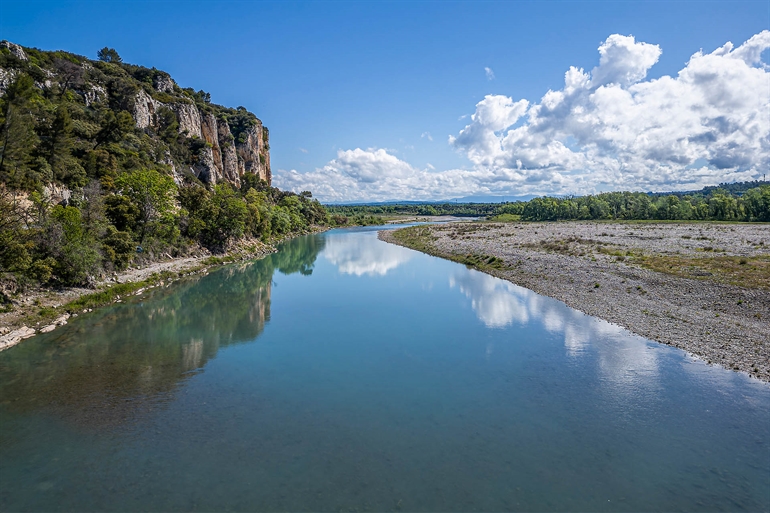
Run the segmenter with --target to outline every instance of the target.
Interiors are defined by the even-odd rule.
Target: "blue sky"
[[[686,138],[678,150],[630,146],[627,141],[594,140],[564,120],[548,134],[573,153],[564,158],[542,156],[532,135],[535,130],[532,115],[513,104],[525,98],[534,107],[547,92],[565,89],[565,73],[573,66],[589,73],[600,64],[599,48],[611,35],[634,36],[635,40],[616,40],[604,46],[644,59],[645,43],[659,47],[642,65],[645,84],[666,75],[676,78],[695,52],[707,54],[731,41],[736,47],[770,27],[770,2],[570,2],[181,2],[39,2],[1,2],[0,38],[47,50],[61,49],[92,57],[103,45],[116,48],[125,61],[168,71],[181,86],[209,91],[215,103],[249,108],[270,128],[272,165],[276,184],[287,188],[311,187],[322,200],[436,199],[478,194],[580,193],[612,189],[659,190],[689,188],[722,179],[755,178],[768,163],[767,148],[748,148],[724,168],[724,153],[715,156],[713,148],[694,149],[694,142],[709,125],[708,119],[686,133],[665,136]],[[751,62],[745,72],[758,79],[761,115],[768,114],[763,63]],[[479,119],[484,108],[512,123],[504,126],[483,125]],[[645,124],[638,118],[612,120],[615,132]],[[596,105],[596,98],[588,93],[570,109]],[[510,130],[526,125],[528,136],[504,139]],[[756,109],[748,90],[742,109]],[[765,136],[765,123],[745,132]],[[758,43],[764,63],[768,62],[764,39]],[[648,140],[647,128],[641,127],[634,138]],[[636,103],[642,93],[625,84]],[[700,84],[700,92],[726,84]],[[733,124],[749,126],[748,114]],[[596,116],[608,124],[606,109]],[[660,99],[645,110],[660,109]],[[668,117],[665,123],[678,124],[678,118]],[[612,147],[598,155],[596,147]],[[671,157],[671,151],[688,154]],[[493,99],[479,107],[488,95]]]

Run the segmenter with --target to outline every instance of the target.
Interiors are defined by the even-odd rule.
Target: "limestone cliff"
[[[271,184],[268,130],[257,117],[242,107],[234,109],[212,104],[208,93],[180,87],[166,72],[119,62],[102,62],[63,52],[46,52],[2,40],[0,44],[0,97],[19,73],[30,74],[35,80],[35,86],[48,96],[71,95],[83,107],[71,110],[79,116],[77,128],[89,138],[88,130],[95,125],[103,125],[107,110],[117,114],[126,110],[133,118],[137,131],[150,139],[151,153],[159,165],[167,167],[178,183],[193,176],[210,186],[225,181],[240,186],[243,175],[252,174]]]
[[[165,103],[154,98],[142,89],[137,94],[134,100],[132,113],[136,122],[136,126],[141,129],[157,129],[159,125],[159,115],[160,109],[166,108],[172,111],[176,117],[179,133],[189,138],[198,138],[207,144],[200,150],[197,162],[190,166],[191,172],[205,183],[215,184],[224,180],[239,186],[241,178],[246,173],[253,174],[271,184],[271,176],[268,137],[268,132],[259,119],[253,119],[253,125],[240,132],[238,139],[234,137],[226,116],[202,110],[192,102],[181,100]],[[174,85],[170,78],[155,82],[157,92],[166,92]]]

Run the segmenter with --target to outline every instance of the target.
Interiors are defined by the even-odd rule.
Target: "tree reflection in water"
[[[149,292],[141,297],[73,319],[71,323],[48,334],[37,336],[10,350],[0,353],[0,408],[16,412],[50,411],[83,427],[101,428],[120,425],[137,419],[164,403],[183,381],[197,372],[223,347],[255,340],[261,334],[270,318],[271,285],[274,273],[311,275],[316,258],[324,246],[324,237],[311,235],[290,240],[281,245],[278,252],[257,261],[228,266],[204,276],[196,276]]]

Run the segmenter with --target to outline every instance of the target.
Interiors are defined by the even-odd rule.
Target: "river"
[[[457,264],[378,241],[374,229],[340,230],[294,239],[263,260],[230,266],[152,290],[130,300],[77,317],[60,329],[32,338],[0,354],[0,511],[468,511],[767,511],[770,507],[770,386],[741,374],[709,366],[679,350],[652,342],[535,293]]]

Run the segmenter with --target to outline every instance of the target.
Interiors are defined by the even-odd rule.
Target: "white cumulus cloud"
[[[306,173],[278,170],[273,178],[278,186],[296,191],[313,190],[314,196],[325,202],[377,201],[394,199],[425,200],[471,195],[506,195],[588,193],[607,190],[683,190],[724,182],[757,179],[770,165],[770,67],[762,61],[762,52],[770,47],[770,31],[763,31],[737,47],[729,43],[709,53],[697,51],[676,75],[647,80],[648,71],[657,63],[663,50],[657,45],[636,41],[633,36],[611,35],[599,47],[599,63],[589,71],[574,66],[565,72],[564,87],[546,92],[537,103],[501,95],[488,95],[478,102],[469,122],[456,136],[449,136],[449,145],[467,157],[470,169],[433,170],[432,166],[416,167],[383,149],[338,150],[337,157],[322,167]]]
[[[297,192],[304,190],[311,190],[316,198],[324,202],[380,201],[398,199],[429,200],[463,193],[476,188],[475,179],[476,171],[454,170],[436,172],[429,169],[416,168],[383,149],[363,149],[357,148],[353,150],[338,150],[337,157],[323,167],[310,172],[301,173],[294,170],[287,171],[279,170],[274,174],[274,181],[277,186]]]
[[[725,181],[754,179],[770,162],[770,70],[761,60],[761,52],[770,47],[770,31],[762,31],[737,48],[730,43],[710,53],[696,52],[677,76],[645,80],[649,70],[659,59],[662,51],[658,46],[636,41],[632,36],[611,35],[599,48],[600,62],[590,73],[572,66],[565,74],[564,89],[546,92],[537,104],[500,95],[489,95],[479,102],[469,124],[455,137],[450,137],[450,144],[464,153],[475,166],[521,184],[522,190],[542,192],[589,192],[612,189],[642,190],[693,187]]]

